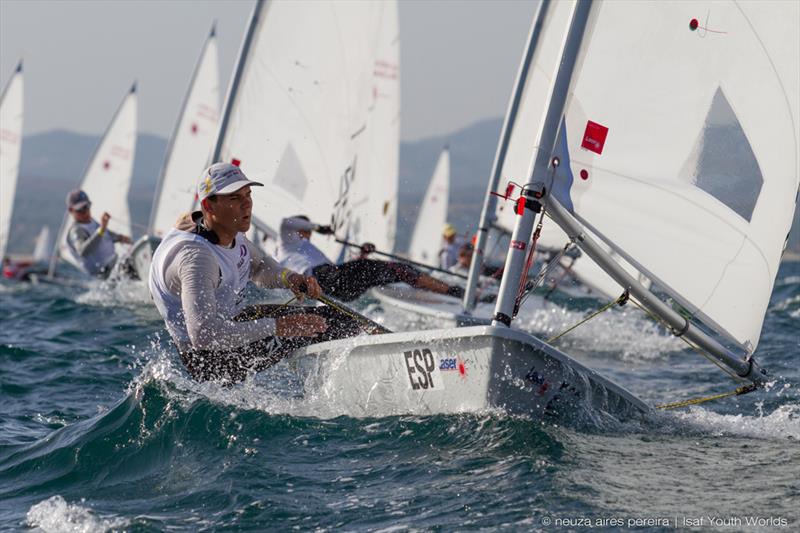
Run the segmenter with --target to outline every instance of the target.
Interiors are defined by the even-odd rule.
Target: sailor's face
[[[214,207],[217,219],[223,221],[233,229],[239,232],[245,233],[249,230],[251,221],[252,204],[251,193],[251,187],[248,185],[231,194],[223,195],[217,195],[216,205]]]
[[[71,213],[75,221],[82,223],[89,223],[91,220],[91,213],[90,206],[87,205],[80,209],[70,209],[70,213]]]

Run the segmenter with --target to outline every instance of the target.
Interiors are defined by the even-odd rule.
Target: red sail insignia
[[[586,149],[601,155],[608,132],[608,128],[606,127],[591,121],[587,121],[587,123],[581,146]]]

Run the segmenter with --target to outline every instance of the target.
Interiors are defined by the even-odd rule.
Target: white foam
[[[36,527],[46,532],[58,533],[62,532],[79,533],[103,532],[113,529],[119,529],[127,526],[129,521],[116,517],[97,517],[89,508],[75,504],[69,504],[61,495],[56,495],[50,498],[32,506],[26,516],[26,522],[29,527]]]
[[[144,304],[151,305],[151,298],[147,284],[142,281],[122,280],[124,281],[112,282],[107,281],[90,283],[88,291],[80,294],[76,297],[75,302],[81,304],[108,307],[139,305]]]
[[[763,439],[789,439],[800,440],[800,404],[783,404],[767,415],[762,412],[755,416],[746,416],[741,414],[731,415],[719,414],[700,407],[695,407],[685,412],[672,413],[681,421],[688,423],[693,427],[705,433],[721,436],[736,436]]]

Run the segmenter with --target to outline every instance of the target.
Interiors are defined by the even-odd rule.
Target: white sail
[[[0,97],[0,257],[4,257],[8,245],[10,226],[19,171],[21,152],[23,116],[23,85],[22,62],[20,62]]]
[[[82,180],[78,187],[87,193],[92,203],[92,216],[98,221],[103,212],[108,212],[112,217],[108,226],[109,230],[129,236],[133,235],[127,198],[132,175],[137,133],[137,104],[136,85],[134,84],[124,98],[92,157]],[[62,256],[62,250],[66,245],[66,233],[70,226],[71,216],[66,212],[57,236],[54,253],[51,258],[48,275],[52,277],[55,273],[58,258]],[[64,258],[71,261],[69,253],[63,253]]]
[[[178,217],[192,207],[197,179],[207,165],[219,123],[219,79],[217,41],[214,28],[208,37],[194,72],[193,78],[170,142],[158,187],[155,194],[149,227],[149,234],[163,235],[173,226]]]
[[[409,247],[409,256],[412,260],[434,266],[439,266],[439,254],[443,244],[442,229],[447,221],[449,200],[450,164],[449,150],[446,146],[442,151],[436,165],[435,169],[419,210],[418,216]]]
[[[792,221],[798,189],[800,78],[798,71],[800,4],[796,2],[710,3],[607,2],[594,4],[570,88],[556,151],[561,160],[553,189],[561,204],[680,302],[691,313],[750,352],[756,347],[785,240]]]
[[[45,262],[49,261],[52,248],[51,235],[49,226],[44,225],[35,240],[35,245],[33,255],[33,260],[36,262]]]
[[[128,196],[132,175],[137,133],[137,97],[135,84],[126,96],[101,141],[88,166],[83,179],[79,187],[87,193],[92,202],[92,211],[94,218],[99,219],[103,212],[111,213],[111,219],[108,227],[111,231],[128,236],[132,236],[132,224],[128,202]]]
[[[265,188],[253,191],[254,214],[275,230],[283,217],[306,213],[314,222],[333,224],[338,238],[375,244],[378,249],[392,249],[394,243],[399,149],[399,44],[396,2],[325,1],[290,2],[276,1],[257,4],[254,19],[240,54],[239,62],[227,100],[213,159],[238,163],[250,178],[264,182]],[[317,239],[316,244],[333,260],[341,258],[343,248],[332,239]]]

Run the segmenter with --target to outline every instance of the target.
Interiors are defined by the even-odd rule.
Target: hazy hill
[[[476,124],[450,136],[400,144],[400,218],[397,250],[404,250],[407,246],[417,209],[426,188],[442,146],[449,142],[451,146],[451,157],[454,182],[451,198],[451,211],[456,222],[474,225],[473,219],[477,219],[501,124],[499,119]],[[25,137],[23,144],[21,171],[12,223],[12,234],[9,246],[10,253],[29,253],[32,249],[32,242],[42,225],[48,224],[54,233],[60,225],[64,211],[63,199],[68,191],[77,185],[99,139],[95,137],[59,130]],[[137,141],[133,181],[129,198],[132,220],[138,224],[146,224],[152,202],[152,195],[161,167],[167,143],[166,139],[150,135],[140,135]]]
[[[400,205],[396,250],[406,250],[421,201],[442,147],[449,144],[451,155],[451,190],[449,219],[463,232],[475,230],[501,127],[500,118],[480,122],[449,135],[400,144]],[[42,225],[47,224],[54,233],[60,225],[64,211],[63,200],[67,192],[77,184],[99,138],[65,131],[52,131],[25,137],[23,144],[21,171],[12,223],[12,234],[9,246],[10,253],[29,253],[33,248],[32,242]],[[134,177],[129,199],[133,221],[143,225],[148,221],[153,192],[161,167],[167,141],[159,136],[139,135],[134,163]],[[800,253],[800,213],[796,213],[789,249]]]

